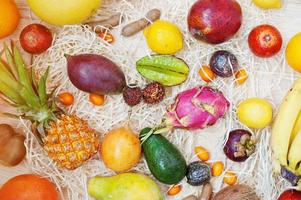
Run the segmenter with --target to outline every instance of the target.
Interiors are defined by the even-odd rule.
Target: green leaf
[[[18,80],[18,74],[16,66],[12,55],[9,49],[5,43],[4,45],[4,50],[6,58],[6,60],[9,66],[9,68],[11,71],[15,79]]]
[[[33,109],[39,108],[40,106],[39,98],[35,95],[32,95],[32,93],[28,88],[24,86],[20,91],[20,94],[24,100],[25,100],[27,105]]]
[[[15,45],[13,48],[14,58],[15,64],[16,64],[19,77],[20,81],[21,84],[29,89],[33,90],[32,87],[32,81],[30,80],[30,76],[24,62],[22,57],[19,51]]]
[[[17,104],[21,105],[25,102],[24,101],[17,91],[16,91],[11,88],[6,84],[2,81],[0,79],[0,92],[2,93],[12,101]]]
[[[4,64],[0,61],[0,80],[8,85],[12,88],[17,91],[21,88],[21,85],[16,81],[12,75],[7,69]]]
[[[38,92],[41,105],[45,105],[47,102],[46,84],[48,75],[49,73],[49,66],[46,71],[42,76],[40,79],[38,87]]]
[[[37,93],[38,91],[38,86],[37,79],[34,68],[32,66],[31,71],[31,77],[34,91]]]
[[[33,88],[32,81],[30,78],[29,72],[28,71],[26,67],[22,57],[19,51],[15,45],[13,48],[14,58],[14,60],[18,70],[19,79],[20,83],[24,86],[21,91],[22,92],[21,96],[25,99],[26,103],[33,108],[37,107],[35,106],[40,106],[39,101],[39,99]]]

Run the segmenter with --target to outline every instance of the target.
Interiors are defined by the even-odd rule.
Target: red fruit
[[[59,200],[59,195],[54,184],[47,179],[33,174],[23,174],[25,175],[20,175],[15,177],[11,179],[3,185],[0,189],[0,194],[1,200]]]
[[[27,52],[33,54],[39,54],[45,51],[51,46],[53,38],[52,35],[51,31],[46,27],[40,24],[30,24],[23,29],[20,35],[20,42],[23,49]]]
[[[301,192],[296,190],[290,189],[292,190],[288,190],[284,192],[279,196],[278,200],[301,200]]]
[[[280,50],[282,46],[282,38],[280,33],[277,28],[273,26],[265,24],[266,25],[261,25],[254,28],[250,33],[248,39],[249,46],[252,52],[256,55],[260,57],[270,57],[278,53]]]
[[[239,29],[241,25],[242,19],[242,11],[239,3],[234,0],[198,0],[191,8],[188,17],[188,25],[190,33],[197,39],[213,44],[218,44],[224,42],[232,37]]]

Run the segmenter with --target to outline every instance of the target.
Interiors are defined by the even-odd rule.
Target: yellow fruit
[[[17,27],[17,26],[19,23],[20,18],[20,14],[18,9],[16,5],[13,0],[0,0],[0,39],[5,37],[13,33]]]
[[[299,122],[298,118],[301,108],[301,77],[295,81],[294,85],[290,88],[284,99],[283,99],[273,124],[272,130],[271,141],[271,147],[273,151],[273,156],[277,162],[283,166],[287,166],[288,162],[287,161],[288,151],[289,153],[290,142],[293,142],[296,138],[292,139],[298,134],[293,132],[294,128]],[[275,168],[279,166],[280,165],[275,165]]]
[[[129,170],[136,165],[139,161],[141,157],[141,146],[140,141],[138,137],[130,128],[126,126],[127,127],[122,127],[111,130],[105,137],[102,142],[100,151],[101,157],[106,166],[112,170],[116,172],[124,172]]]
[[[80,23],[92,15],[95,11],[101,4],[101,0],[50,0],[52,1],[46,0],[27,0],[28,3],[33,12],[40,18],[46,22],[54,25],[58,25],[75,24]]]
[[[224,169],[224,165],[223,162],[220,161],[216,162],[212,165],[212,167],[211,172],[212,170],[212,176],[215,176],[216,177],[221,175]]]
[[[231,186],[232,185],[236,184],[237,180],[237,175],[233,172],[229,172],[229,171],[225,173],[223,180],[223,182]]]
[[[289,42],[286,49],[286,59],[288,64],[295,70],[301,72],[301,32],[297,34],[289,41]]]
[[[195,148],[195,153],[198,157],[200,160],[204,161],[208,161],[210,159],[210,155],[208,151],[204,148],[201,146],[199,146]]]
[[[242,123],[251,128],[263,128],[267,126],[271,123],[272,119],[272,107],[270,103],[263,99],[257,98],[251,98],[241,102],[238,106],[237,110],[237,114],[238,118]]]
[[[281,0],[253,0],[253,3],[260,8],[265,9],[281,8],[282,6]]]
[[[181,32],[179,28],[175,25],[167,21],[158,20],[144,30],[144,34],[146,38],[147,42],[148,45],[151,50],[159,54],[174,54],[183,48],[183,37]]]

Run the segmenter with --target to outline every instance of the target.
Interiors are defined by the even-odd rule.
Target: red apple
[[[284,192],[279,196],[278,200],[301,200],[301,192],[296,190],[290,189],[292,190],[288,190]]]
[[[20,42],[23,49],[27,52],[33,54],[39,54],[47,50],[51,45],[53,40],[51,31],[46,27],[40,24],[30,24],[23,29],[20,35]]]
[[[249,46],[252,52],[256,55],[260,57],[270,57],[278,53],[280,50],[282,46],[282,38],[280,33],[277,28],[273,26],[265,24],[266,25],[261,25],[254,28],[250,33],[248,39]]]
[[[198,0],[191,8],[188,17],[188,27],[191,34],[197,39],[209,43],[214,44],[218,44],[224,42],[234,36],[234,35],[239,29],[241,25],[242,19],[242,11],[239,3],[234,0]]]

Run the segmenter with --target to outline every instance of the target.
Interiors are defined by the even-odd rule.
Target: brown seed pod
[[[123,91],[123,97],[125,102],[130,106],[134,106],[140,103],[142,99],[142,92],[140,87],[134,87],[126,86]]]
[[[155,82],[148,84],[143,90],[143,98],[146,103],[151,104],[155,104],[160,102],[164,99],[165,93],[165,89],[163,85],[157,82]]]

